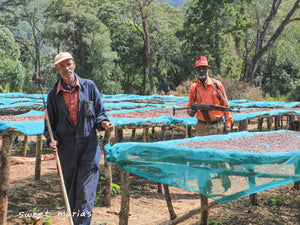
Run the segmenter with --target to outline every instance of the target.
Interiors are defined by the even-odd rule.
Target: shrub
[[[183,82],[179,85],[178,85],[174,91],[169,91],[168,95],[181,96],[188,96],[189,94],[189,89],[191,85],[194,81],[193,81],[188,80]]]
[[[223,85],[226,92],[227,98],[232,100],[237,99],[246,99],[251,100],[260,101],[264,100],[264,96],[263,91],[253,86],[249,86],[247,83],[235,80],[230,80],[223,78],[219,75],[214,78],[218,80],[223,84]],[[189,95],[189,91],[190,85],[195,81],[186,80],[188,81],[183,82],[178,86],[177,86],[175,90],[168,93],[169,95],[180,96],[187,96]]]
[[[296,88],[288,93],[288,100],[293,101],[300,101],[300,84],[296,86]]]

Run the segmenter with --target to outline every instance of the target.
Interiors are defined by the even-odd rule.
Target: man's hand
[[[49,147],[52,153],[55,154],[56,154],[58,149],[57,148],[58,142],[56,141],[52,142],[49,144]]]
[[[187,113],[190,117],[194,117],[196,113],[196,111],[191,109],[190,108],[187,112]]]
[[[228,134],[230,131],[231,130],[230,127],[225,126],[224,129],[224,134]]]
[[[114,124],[108,121],[102,121],[101,123],[101,127],[105,129],[107,131],[112,131],[114,127]]]

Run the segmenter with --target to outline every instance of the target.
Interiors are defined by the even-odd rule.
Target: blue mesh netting
[[[0,131],[2,131],[10,128],[14,128],[22,133],[26,135],[34,135],[43,134],[44,128],[44,122],[42,121],[0,121]]]
[[[244,99],[240,99],[242,100],[230,100],[229,103],[231,107],[242,107],[247,108],[251,107],[268,108],[279,108],[277,107],[284,108],[300,107],[300,102],[292,102],[288,103],[281,101],[252,101]]]
[[[105,160],[109,161],[128,171],[139,176],[158,182],[197,192],[205,195],[220,203],[224,203],[255,193],[293,182],[300,181],[300,148],[296,151],[292,152],[270,153],[251,153],[235,151],[213,149],[209,148],[193,149],[188,147],[175,145],[177,143],[188,141],[196,141],[208,139],[213,140],[219,140],[225,138],[235,138],[246,137],[256,135],[253,133],[243,132],[226,135],[216,135],[171,141],[151,143],[130,142],[124,143],[118,143],[112,146],[106,144],[105,149],[109,154]],[[278,132],[286,132],[284,131],[275,131]]]
[[[113,146],[104,146],[109,153],[108,160],[133,173],[155,181],[199,192],[208,196],[219,202],[223,203],[254,193],[292,182],[299,181],[300,165],[300,151],[280,153],[252,153],[204,148],[205,149],[194,149],[187,147],[175,145],[175,144],[190,141],[201,141],[248,137],[255,133],[243,132],[237,132],[226,135],[218,135],[152,143],[118,143]],[[144,96],[143,95],[101,95],[108,114],[121,113],[128,113],[139,111],[166,108],[171,109],[174,105],[183,106],[189,101],[187,97],[164,96],[158,95]],[[286,114],[290,113],[300,115],[300,110],[286,110],[277,108],[292,108],[300,106],[300,102],[293,102],[289,103],[281,102],[253,101],[242,99],[228,101],[232,107],[246,109],[258,107],[273,109],[259,112],[232,114],[235,122],[262,116]],[[0,93],[0,109],[19,107],[25,107],[42,106],[42,95],[38,94],[30,95],[19,93],[10,93],[6,94]],[[187,125],[193,125],[197,124],[197,119],[188,117],[174,117],[166,115],[160,117],[146,118],[109,118],[117,126],[143,123],[147,122],[168,125],[176,123],[181,123]],[[0,120],[0,132],[12,127],[27,135],[33,135],[42,134],[44,129],[44,121],[10,121]],[[30,110],[29,112],[17,116],[37,116],[44,115],[43,111]],[[265,144],[265,148],[271,148],[271,146]]]
[[[29,116],[27,117],[36,116],[42,116],[46,113],[44,111],[30,110],[29,112],[17,115],[14,116],[17,117],[22,117],[27,116],[25,117]]]
[[[148,118],[110,118],[113,123],[117,126],[142,123],[153,123],[169,125],[176,123],[181,123],[185,125],[194,125],[198,122],[196,118],[184,117],[172,117],[172,107],[175,105],[183,106],[187,103],[188,99],[187,97],[181,97],[162,95],[151,95],[147,96],[135,95],[120,94],[118,95],[101,95],[108,115],[119,113],[128,113],[147,110],[152,110],[164,108],[170,109],[170,113],[164,116]],[[300,110],[291,110],[277,109],[280,108],[285,108],[296,107],[300,105],[300,102],[294,102],[288,103],[277,101],[272,102],[264,101],[251,101],[244,99],[238,100],[229,100],[231,107],[241,108],[241,113],[237,114],[231,114],[235,121],[240,121],[253,118],[260,116],[277,115],[282,114],[293,113],[298,115],[300,114]],[[43,110],[42,95],[38,94],[11,93],[0,93],[0,109],[8,109],[18,107],[37,107],[41,110]],[[246,113],[242,113],[244,109],[249,109],[249,107],[255,107],[276,108],[272,110]],[[25,114],[15,115],[16,117],[21,116],[39,116],[45,113],[42,111],[31,110]],[[36,132],[42,131],[44,125],[43,120],[39,122],[35,122],[37,127]],[[8,123],[19,131],[20,124],[12,121]],[[7,121],[0,121],[2,125],[1,127],[7,127]],[[28,121],[28,126],[31,126],[30,121]],[[47,95],[44,95],[46,100]],[[28,135],[30,133],[23,133]]]

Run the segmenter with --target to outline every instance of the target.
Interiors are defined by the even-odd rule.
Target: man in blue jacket
[[[97,131],[113,131],[114,125],[109,120],[105,112],[105,109],[98,90],[93,81],[79,77],[74,71],[76,64],[71,54],[67,52],[60,52],[54,59],[55,68],[61,77],[48,94],[47,103],[47,109],[52,130],[55,141],[51,142],[46,122],[44,133],[50,148],[54,154],[58,152],[60,160],[73,219],[75,225],[80,224],[90,224],[99,176],[99,163],[101,155],[101,151],[98,144]]]

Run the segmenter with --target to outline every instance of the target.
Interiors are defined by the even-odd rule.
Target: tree
[[[114,60],[116,64],[120,69],[118,72],[118,76],[123,76],[120,80],[123,91],[124,89],[124,93],[139,94],[144,94],[143,71],[143,57],[141,57],[144,53],[143,40],[139,33],[134,26],[132,20],[128,18],[127,1],[121,0],[117,0],[113,2],[106,0],[99,0],[98,17],[106,26],[109,30],[112,42],[111,45],[113,51],[117,52],[118,58]]]
[[[71,52],[76,62],[76,72],[86,78],[91,78],[92,66],[87,62],[90,54],[90,47],[93,35],[99,31],[102,25],[100,20],[97,17],[97,10],[94,6],[94,2],[82,0],[81,1],[71,0],[62,1],[58,0],[50,0],[46,10],[47,14],[51,20],[51,25],[47,27],[43,35],[50,43],[54,45],[57,50],[57,54],[60,51],[67,51]]]
[[[40,33],[44,30],[44,27],[47,23],[47,18],[43,15],[44,5],[45,1],[37,1],[33,0],[29,1],[17,1],[9,0],[2,3],[0,7],[2,12],[1,19],[6,28],[10,29],[14,36],[15,41],[21,45],[22,53],[22,59],[25,58],[24,55],[28,54],[31,59],[30,65],[34,64],[34,72],[31,79],[26,79],[31,82],[36,79],[36,77],[41,75],[41,53],[43,46],[43,38]]]
[[[173,7],[166,3],[153,2],[150,7],[151,14],[148,19],[149,29],[150,33],[151,45],[153,68],[153,80],[158,92],[162,91],[166,93],[173,89],[184,79],[180,65],[181,59],[180,49],[181,47],[181,43],[179,39],[176,35],[176,31],[182,28],[183,22],[183,15],[182,10]]]
[[[91,77],[94,81],[101,93],[112,94],[117,94],[122,92],[121,84],[122,78],[119,68],[115,65],[114,61],[118,59],[117,53],[111,50],[111,41],[109,33],[106,27],[103,24],[102,32],[96,33],[93,38],[90,48],[91,53],[89,57],[88,62],[92,65],[93,69],[91,73]]]
[[[13,92],[17,91],[21,92],[24,84],[25,76],[25,70],[20,61],[19,60],[20,56],[20,52],[19,47],[14,40],[14,36],[11,31],[2,25],[0,25],[0,92]]]
[[[120,83],[122,80],[122,74],[114,61],[118,59],[117,54],[111,48],[111,40],[109,30],[98,17],[98,10],[101,5],[100,1],[92,1],[80,0],[82,1],[69,0],[65,1],[51,0],[47,8],[52,24],[48,28],[44,34],[48,39],[57,49],[57,51],[68,51],[72,53],[76,63],[76,73],[85,78],[93,79],[101,92],[102,93],[115,94],[117,89],[121,93]]]
[[[144,65],[143,63],[144,71],[144,78],[143,83],[146,85],[146,74],[148,74],[149,90],[146,90],[146,86],[145,86],[144,87],[144,91],[143,89],[144,94],[153,94],[154,90],[153,75],[153,67],[152,63],[151,46],[150,35],[148,26],[149,8],[150,4],[154,1],[152,0],[128,0],[129,7],[128,9],[130,10],[131,14],[131,18],[136,29],[138,30],[142,37],[144,42]],[[142,27],[140,26],[142,23]],[[139,17],[136,16],[139,15]]]
[[[248,0],[239,1],[231,0],[211,0],[207,1],[199,0],[190,0],[184,7],[185,12],[183,29],[177,32],[178,37],[180,37],[183,42],[183,50],[181,51],[185,53],[185,65],[190,67],[185,68],[185,73],[195,74],[191,72],[196,56],[203,55],[207,56],[213,72],[216,74],[223,74],[223,76],[230,78],[236,78],[236,72],[241,70],[242,60],[239,49],[241,44],[241,41],[252,22],[247,11],[247,6]]]
[[[294,4],[291,4],[291,7],[289,11],[278,27],[268,40],[265,40],[268,28],[269,28],[271,23],[274,19],[280,8],[282,0],[273,0],[272,3],[271,9],[268,16],[265,19],[262,25],[258,19],[257,21],[257,34],[255,52],[248,67],[247,68],[245,73],[241,80],[251,83],[255,77],[255,73],[262,58],[266,53],[270,49],[281,34],[286,26],[290,23],[300,20],[300,17],[292,17],[295,13],[300,7],[300,0],[294,1]],[[288,2],[292,2],[291,0]]]

